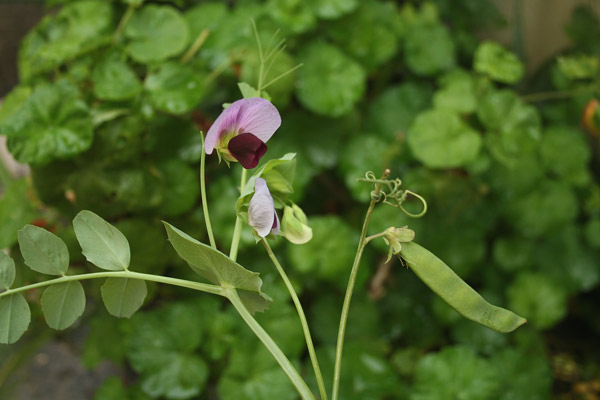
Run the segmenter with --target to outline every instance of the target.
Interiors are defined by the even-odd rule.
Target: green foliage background
[[[416,240],[434,252],[488,299],[528,318],[529,325],[505,336],[460,318],[396,260],[381,293],[370,285],[373,275],[382,268],[387,249],[382,241],[367,251],[352,308],[342,375],[342,399],[546,399],[568,393],[573,382],[590,380],[600,374],[598,301],[600,273],[600,182],[598,138],[579,127],[585,104],[597,95],[600,22],[589,8],[577,8],[567,29],[571,47],[527,79],[520,58],[495,42],[481,42],[475,33],[502,23],[498,12],[488,1],[239,0],[229,7],[223,2],[68,1],[52,0],[58,11],[45,17],[22,41],[19,60],[20,84],[6,98],[0,112],[0,132],[8,136],[8,147],[17,160],[32,165],[32,180],[12,182],[0,202],[0,241],[5,248],[16,244],[16,230],[35,219],[54,230],[70,245],[71,263],[85,270],[69,220],[80,210],[88,208],[114,223],[130,239],[132,270],[192,278],[165,239],[161,218],[206,241],[199,204],[198,162],[202,151],[198,129],[206,131],[225,103],[239,98],[238,80],[256,85],[259,63],[249,18],[255,19],[263,45],[287,37],[287,46],[268,72],[270,79],[302,62],[302,67],[266,88],[282,114],[283,126],[269,142],[269,159],[296,151],[299,160],[293,199],[306,210],[315,235],[311,242],[297,247],[279,240],[274,246],[302,294],[328,383],[332,374],[336,332],[342,297],[371,188],[355,181],[369,169],[378,173],[386,167],[429,201],[430,209],[424,219],[412,220],[390,207],[377,207],[370,233],[408,224],[416,233]],[[228,307],[208,296],[151,285],[144,309],[129,320],[117,320],[103,311],[99,299],[90,302],[82,321],[91,327],[81,359],[91,369],[105,357],[136,372],[126,386],[119,378],[109,378],[96,395],[97,400],[163,398],[296,399],[295,391],[277,365]],[[244,230],[240,263],[261,273],[274,305],[258,318],[308,377],[311,372],[296,314],[266,257]],[[207,187],[218,246],[227,250],[232,233],[239,172],[236,164],[231,172],[210,157]],[[25,268],[17,268],[21,284],[38,279]],[[576,371],[565,377],[557,359],[570,361]],[[530,93],[557,91],[568,94],[548,100]],[[188,52],[206,31],[210,32],[197,52]]]

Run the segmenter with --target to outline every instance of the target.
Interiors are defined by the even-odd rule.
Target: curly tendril
[[[412,191],[401,189],[402,182],[400,178],[392,179],[378,179],[372,171],[368,171],[365,175],[365,178],[358,178],[357,181],[364,182],[368,182],[372,184],[381,184],[382,187],[378,194],[375,190],[371,191],[371,198],[376,202],[382,202],[393,207],[397,207],[409,217],[417,218],[423,216],[427,211],[427,202],[423,197]],[[418,199],[423,205],[422,211],[416,214],[407,211],[402,205],[410,195]]]

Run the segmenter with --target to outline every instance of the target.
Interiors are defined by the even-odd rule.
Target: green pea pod
[[[403,243],[400,253],[409,266],[424,283],[452,307],[465,317],[500,332],[509,333],[528,321],[508,310],[492,305],[484,299],[441,260],[424,248],[413,242]]]

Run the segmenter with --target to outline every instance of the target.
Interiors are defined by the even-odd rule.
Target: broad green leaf
[[[470,113],[476,110],[477,106],[477,101],[475,89],[475,82],[473,78],[468,72],[458,69],[450,72],[441,78],[440,82],[442,89],[436,92],[433,100],[435,108],[442,109],[442,108],[461,113]]]
[[[502,389],[498,396],[495,400],[512,400],[516,399],[539,400],[545,400],[552,397],[551,392],[553,381],[553,372],[545,355],[541,352],[532,354],[531,349],[505,347],[493,355],[490,360],[495,365],[498,372],[496,379],[499,383]]]
[[[589,145],[581,131],[570,127],[552,126],[545,130],[541,141],[540,152],[542,159],[542,165],[550,172],[555,174],[562,179],[577,186],[583,186],[587,184],[591,178],[588,166],[591,156],[591,150]]]
[[[200,195],[199,178],[196,170],[185,163],[176,159],[169,160],[156,166],[160,172],[164,187],[164,193],[160,210],[161,215],[170,216],[177,216],[189,211],[194,207]]]
[[[15,294],[0,297],[0,343],[7,344],[15,343],[23,334],[28,328],[31,318],[31,314],[29,306],[24,298],[19,292]]]
[[[310,4],[311,2],[315,13],[319,17],[325,19],[335,19],[340,17],[351,12],[356,9],[359,4],[359,0],[309,0]]]
[[[45,319],[49,327],[58,330],[66,329],[70,326],[82,315],[85,308],[86,299],[83,287],[79,281],[71,281],[69,282],[53,284],[44,291],[41,298],[41,304]]]
[[[388,61],[396,54],[399,45],[394,26],[400,23],[395,4],[388,2],[367,1],[363,0],[358,8],[351,14],[327,25],[327,34],[349,54],[361,62],[370,71]],[[368,29],[356,29],[356,26],[369,27]],[[318,0],[317,3],[323,3],[323,0]]]
[[[585,55],[577,55],[564,57],[560,57],[557,59],[559,70],[566,76],[571,79],[588,79],[593,78],[598,74],[599,60],[597,56]]]
[[[14,282],[16,270],[15,269],[15,264],[12,258],[2,251],[0,251],[0,288],[9,289]]]
[[[465,347],[455,346],[448,347],[437,353],[431,353],[422,358],[417,365],[415,373],[415,383],[410,396],[410,400],[427,400],[450,399],[475,400],[491,400],[496,399],[500,389],[496,376],[496,369],[489,361],[476,355],[475,352]]]
[[[116,228],[91,211],[83,210],[73,219],[73,224],[78,241],[87,260],[100,268],[108,270],[125,270],[129,267],[130,259],[130,250],[128,242],[125,236]]]
[[[128,64],[118,57],[108,57],[101,60],[95,67],[92,73],[92,81],[94,85],[94,93],[97,98],[104,100],[125,100],[135,97],[142,89],[141,83],[135,73]]]
[[[66,245],[59,237],[44,229],[33,225],[28,225],[18,231],[18,238],[20,249],[26,265],[35,271],[52,275],[64,275],[69,267],[69,253]]]
[[[128,337],[128,347],[127,356],[132,367],[140,376],[142,389],[153,397],[182,398],[198,398],[206,385],[208,370],[205,362],[198,354],[197,349],[208,339],[205,330],[215,322],[216,314],[221,312],[218,299],[205,297],[197,301],[179,302],[170,302],[165,306],[149,311],[137,313],[131,320],[131,333]],[[203,346],[202,350],[209,350]]]
[[[151,100],[155,107],[163,111],[173,114],[183,114],[193,109],[199,102],[205,94],[206,90],[202,74],[188,65],[175,62],[167,62],[151,73],[146,78],[144,85],[146,90],[149,92]]]
[[[284,26],[288,29],[297,34],[310,30],[316,25],[316,16],[311,6],[308,2],[301,0],[269,0],[268,4],[266,8],[271,16],[279,25]]]
[[[367,183],[357,181],[358,178],[363,178],[366,171],[382,171],[389,165],[384,165],[386,161],[393,158],[394,153],[388,142],[377,136],[363,133],[354,137],[346,143],[340,155],[339,168],[342,173],[346,186],[350,191],[354,199],[367,204],[371,198],[370,193],[372,189]]]
[[[420,279],[453,308],[467,318],[500,332],[508,333],[514,330],[526,322],[526,320],[510,311],[490,304],[486,301],[457,275],[441,260],[424,248],[414,242],[403,244],[401,252],[402,257]]]
[[[101,295],[108,312],[112,315],[121,318],[130,318],[142,305],[147,294],[146,282],[142,280],[125,278],[108,278],[101,288]]]
[[[354,106],[362,96],[365,90],[365,84],[366,74],[362,67],[334,46],[321,42],[316,42],[310,44],[301,50],[299,59],[304,65],[298,71],[298,80],[296,93],[301,103],[308,109],[318,114],[334,117],[339,117],[351,111]]]
[[[480,44],[475,53],[474,58],[474,70],[480,73],[488,75],[492,79],[503,83],[512,84],[517,82],[523,77],[524,71],[524,66],[514,53],[508,51],[498,43],[487,41]]]
[[[177,252],[190,266],[196,273],[213,283],[219,285],[243,290],[244,295],[253,300],[250,308],[250,301],[244,301],[251,312],[262,311],[267,308],[270,298],[261,291],[262,282],[258,273],[249,271],[229,258],[224,254],[194,239],[182,231],[163,221],[170,241]]]
[[[565,289],[547,278],[543,273],[523,273],[518,275],[516,279],[509,288],[507,292],[509,305],[518,312],[526,315],[533,325],[540,329],[548,328],[554,325],[562,319],[567,313],[567,293]]]
[[[4,192],[0,200],[0,221],[3,221],[0,225],[0,248],[8,248],[17,242],[17,231],[35,218],[36,214],[28,192],[28,184],[26,179],[20,179],[12,182],[9,186],[4,188]]]
[[[507,203],[503,207],[510,223],[523,235],[527,237],[538,237],[547,234],[553,234],[554,230],[559,230],[575,219],[578,213],[578,201],[574,191],[566,182],[544,179],[537,182],[536,187]]]
[[[18,111],[18,110],[30,95],[32,91],[31,87],[25,86],[17,86],[3,98],[2,102],[0,105],[0,124],[6,120],[10,116]]]
[[[197,396],[201,393],[201,389],[205,386],[209,373],[209,369],[207,365],[201,358],[196,355],[177,355],[164,361],[166,361],[164,368],[154,373],[142,375],[141,382],[142,389],[152,397],[155,398],[162,396],[173,399],[186,398],[193,398]]]
[[[0,124],[0,132],[8,137],[8,148],[19,162],[37,165],[45,164],[53,160],[70,158],[88,149],[92,142],[93,133],[91,116],[87,105],[79,97],[78,88],[65,80],[61,80],[51,84],[45,83],[38,86],[18,110]]]
[[[297,271],[308,276],[312,276],[342,286],[343,278],[348,272],[348,265],[351,265],[358,236],[356,231],[340,218],[336,216],[329,215],[309,218],[308,222],[313,231],[313,239],[303,245],[287,246],[287,253],[292,267]],[[330,256],[335,253],[335,257]]]
[[[184,50],[188,42],[188,27],[181,13],[171,6],[161,5],[147,5],[133,15],[126,26],[124,33],[130,42],[127,48],[129,53],[134,60],[143,63],[148,63],[161,61],[178,54]]]
[[[388,140],[397,140],[406,134],[415,117],[430,106],[432,91],[428,86],[415,83],[411,81],[396,86],[392,86],[388,88],[380,95],[370,103],[368,111],[367,123],[370,132],[378,133]]]
[[[210,40],[215,30],[219,29],[221,21],[227,18],[228,8],[226,4],[218,1],[214,2],[207,2],[196,5],[186,11],[184,17],[188,25],[190,34],[189,37],[191,42],[201,35],[204,30],[208,29],[211,33],[206,41]]]
[[[22,43],[19,54],[19,74],[23,80],[30,81],[38,75],[54,70],[66,62],[111,42],[112,36],[117,22],[113,6],[110,2],[89,0],[74,2],[65,5],[55,16],[48,16],[26,36]]]
[[[442,71],[447,70],[455,65],[455,45],[447,29],[442,25],[438,23],[430,23],[426,24],[420,24],[407,30],[405,40],[405,61],[408,68],[414,73],[420,76],[431,76]]]
[[[428,167],[435,168],[447,168],[464,166],[475,159],[479,152],[482,141],[480,135],[454,113],[447,110],[433,110],[420,114],[414,121],[409,131],[408,143],[416,158]]]

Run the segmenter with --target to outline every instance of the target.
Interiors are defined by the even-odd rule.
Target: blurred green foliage
[[[282,112],[283,126],[269,143],[268,159],[297,152],[296,185],[292,197],[308,214],[315,238],[305,245],[274,244],[306,305],[326,377],[332,375],[333,349],[342,294],[371,188],[355,180],[371,169],[377,174],[386,167],[429,201],[430,210],[424,218],[414,221],[386,205],[376,208],[369,234],[408,224],[416,233],[416,240],[431,250],[494,303],[507,306],[529,319],[530,324],[514,335],[503,336],[459,318],[398,262],[393,263],[376,301],[365,295],[376,293],[371,277],[381,272],[387,249],[381,240],[367,250],[350,319],[341,385],[343,399],[547,399],[554,379],[549,358],[559,353],[576,353],[584,367],[574,379],[590,380],[599,356],[597,346],[576,338],[600,335],[597,311],[600,270],[600,181],[598,137],[579,126],[586,103],[598,95],[599,18],[587,7],[576,8],[566,29],[571,47],[529,77],[519,56],[495,42],[478,40],[477,30],[498,26],[503,20],[490,2],[481,0],[429,1],[286,0],[217,2],[53,0],[58,11],[45,17],[22,41],[18,65],[21,81],[0,107],[0,132],[8,136],[8,148],[18,160],[32,165],[32,186],[21,180],[10,184],[0,202],[0,241],[5,248],[15,244],[17,229],[37,216],[70,244],[74,233],[64,223],[82,209],[90,209],[117,224],[132,244],[132,270],[186,276],[187,272],[168,245],[159,220],[165,220],[206,240],[199,205],[198,165],[201,148],[198,129],[206,131],[225,103],[239,99],[238,80],[256,86],[258,56],[249,18],[255,19],[263,46],[287,38],[287,47],[273,64],[264,83],[301,62],[303,66],[265,89]],[[170,288],[150,286],[149,304],[130,320],[118,320],[94,311],[82,360],[92,368],[103,358],[129,365],[137,375],[132,386],[110,378],[95,396],[99,400],[167,398],[277,399],[295,399],[295,392],[278,366],[233,313],[218,300]],[[311,375],[299,325],[285,292],[246,228],[242,237],[240,262],[265,277],[264,290],[276,300],[259,319],[287,353]],[[238,175],[237,164],[230,172],[212,156],[207,167],[209,204],[218,245],[227,251],[235,217]]]

